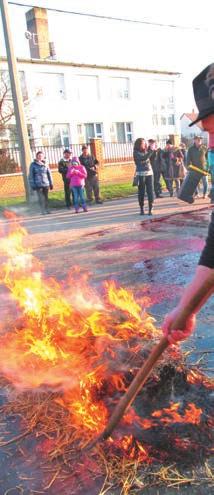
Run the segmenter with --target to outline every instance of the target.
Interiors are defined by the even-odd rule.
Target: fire
[[[180,405],[179,403],[172,403],[170,407],[159,410],[152,413],[152,417],[157,418],[158,418],[159,422],[165,425],[170,424],[173,422],[176,423],[184,423],[199,424],[201,419],[202,410],[201,409],[196,407],[193,403],[189,403],[186,408],[182,415],[179,411]]]
[[[141,299],[135,298],[132,291],[118,286],[112,281],[105,283],[100,293],[90,287],[87,275],[78,269],[63,282],[45,276],[44,268],[32,253],[29,247],[25,247],[27,232],[15,224],[11,229],[9,236],[2,239],[0,249],[4,259],[1,272],[1,282],[6,288],[14,309],[9,322],[1,327],[0,344],[5,353],[1,356],[0,371],[18,390],[50,389],[58,393],[53,402],[65,412],[72,429],[72,441],[84,445],[104,430],[116,401],[125,392],[138,364],[135,356],[140,354],[144,344],[160,336],[160,331],[154,326],[154,319],[144,310],[148,305],[148,298]],[[169,407],[152,412],[149,417],[141,417],[133,408],[129,409],[121,422],[126,434],[121,438],[109,439],[109,443],[121,451],[125,457],[149,463],[153,461],[148,446],[137,440],[130,431],[134,424],[143,431],[150,430],[161,425],[167,426],[174,423],[189,423],[198,426],[203,411],[191,402],[183,408],[177,403],[171,403]],[[172,348],[171,356],[173,360],[176,353]],[[189,381],[195,379],[194,375],[189,375]]]
[[[1,273],[1,281],[9,291],[10,297],[14,302],[14,310],[16,317],[9,327],[3,328],[0,343],[5,352],[1,362],[1,371],[17,388],[28,389],[50,386],[61,391],[61,396],[57,400],[60,405],[68,410],[74,427],[79,435],[97,433],[101,432],[107,422],[109,415],[108,409],[102,399],[102,388],[107,386],[109,391],[124,392],[127,386],[120,370],[130,369],[124,358],[121,363],[121,344],[123,344],[123,353],[130,352],[133,346],[133,354],[141,343],[161,334],[154,325],[154,319],[147,314],[139,301],[135,300],[132,291],[119,287],[113,282],[104,283],[102,298],[90,286],[86,275],[77,270],[74,275],[61,283],[52,278],[45,277],[43,266],[33,255],[30,249],[25,247],[26,231],[15,224],[11,228],[10,235],[2,240],[0,248],[5,258]]]

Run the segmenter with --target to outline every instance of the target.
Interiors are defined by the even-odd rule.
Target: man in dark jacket
[[[160,154],[161,150],[157,148],[156,141],[153,139],[149,139],[148,142],[148,151],[153,151],[152,156],[151,154],[150,161],[152,166],[154,178],[154,189],[156,197],[157,198],[161,198],[162,189],[160,181],[161,173],[161,159]]]
[[[85,181],[85,186],[87,198],[89,204],[93,202],[93,199],[92,194],[94,193],[95,200],[97,204],[102,204],[103,201],[101,200],[99,192],[99,185],[97,165],[98,165],[98,161],[95,157],[90,154],[89,148],[87,145],[83,145],[82,148],[82,153],[79,158],[80,162],[86,169],[87,173],[87,177]]]
[[[72,204],[70,195],[71,193],[69,186],[69,181],[66,177],[67,172],[68,168],[71,164],[72,154],[72,150],[70,149],[65,149],[63,153],[63,157],[58,163],[58,171],[62,176],[63,181],[64,185],[64,189],[66,208],[70,209]]]
[[[207,163],[207,148],[202,144],[202,140],[201,136],[195,136],[193,145],[188,149],[187,158],[187,166],[192,165],[196,166],[196,167],[206,171]],[[207,175],[203,175],[202,177],[203,189],[203,198],[206,198],[208,187],[208,180]],[[196,196],[200,195],[199,194],[198,187],[196,190]]]

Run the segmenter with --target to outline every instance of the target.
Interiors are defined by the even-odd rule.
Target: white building
[[[27,12],[27,23],[31,55],[38,58],[18,59],[18,69],[20,73],[22,84],[22,90],[29,103],[27,107],[27,117],[30,136],[34,141],[35,145],[44,145],[67,146],[71,144],[87,142],[92,137],[102,138],[106,142],[130,142],[139,137],[164,139],[173,134],[180,134],[180,121],[176,106],[177,85],[179,81],[179,73],[167,71],[158,71],[138,68],[98,66],[53,60],[43,54],[41,60],[41,54],[39,50],[39,23],[37,17],[42,15],[42,48],[46,42],[48,49],[49,42],[48,27],[45,9],[35,9]],[[1,64],[1,71],[4,75],[7,70],[7,62],[5,58],[0,58]],[[7,132],[7,140],[13,135],[14,124],[12,121]],[[37,29],[37,33],[31,31]]]

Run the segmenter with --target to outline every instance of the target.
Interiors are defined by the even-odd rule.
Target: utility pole
[[[29,187],[27,175],[29,165],[31,161],[31,152],[29,142],[26,122],[25,118],[24,107],[19,78],[17,66],[17,62],[15,56],[10,25],[8,7],[8,0],[0,0],[0,5],[3,25],[5,42],[8,62],[10,80],[11,86],[17,130],[19,147],[20,151],[21,167],[22,171],[26,197],[27,202],[29,202],[30,195],[29,192]]]

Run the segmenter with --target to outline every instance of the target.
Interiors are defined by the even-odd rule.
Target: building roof
[[[185,116],[191,121],[189,122],[193,122],[197,118],[198,114],[194,112],[190,112],[192,113],[183,113],[181,117],[181,120],[183,116]],[[195,124],[195,125],[202,130],[203,130],[203,128],[201,122],[202,121],[200,121]]]
[[[129,67],[119,66],[92,64],[80,63],[68,61],[64,61],[48,59],[45,60],[43,59],[19,58],[18,56],[17,60],[19,63],[34,64],[42,65],[61,66],[87,68],[95,69],[114,70],[137,72],[153,74],[168,75],[178,76],[182,74],[179,72],[167,71],[163,70],[149,69]],[[0,61],[7,61],[7,57],[0,57]]]

